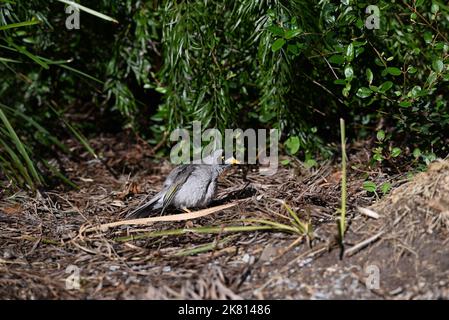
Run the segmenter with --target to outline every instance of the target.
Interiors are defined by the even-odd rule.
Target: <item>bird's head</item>
[[[219,165],[223,167],[229,167],[233,165],[240,164],[238,160],[231,156],[230,158],[226,159],[223,155],[223,149],[220,149],[216,150],[211,154],[203,159],[203,163],[205,164],[214,165]]]
[[[222,157],[223,151],[223,149],[220,149],[213,151],[211,154],[206,157],[205,156],[202,161],[204,164],[213,165],[220,164],[222,163],[223,155]]]

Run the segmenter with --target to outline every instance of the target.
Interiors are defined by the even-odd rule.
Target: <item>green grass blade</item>
[[[42,23],[38,20],[34,19],[33,20],[16,23],[8,24],[9,25],[0,26],[0,31],[6,30],[14,28],[17,28],[29,26],[38,24]]]
[[[32,190],[33,189],[35,188],[34,183],[29,175],[29,174],[26,168],[23,164],[19,157],[8,145],[5,141],[0,138],[0,145],[6,152],[8,154],[12,164],[12,166],[10,165],[11,170],[13,175],[14,175],[14,180],[19,183],[18,184],[22,185],[21,179],[22,180],[24,180]],[[6,158],[5,160],[2,156],[2,162],[3,160],[5,164],[6,162]],[[14,166],[17,170],[14,170],[13,167]],[[24,178],[22,179],[19,178]]]
[[[104,84],[104,81],[100,80],[99,79],[92,76],[86,73],[69,66],[62,64],[56,64],[60,67],[78,74],[83,76],[100,84]]]
[[[68,122],[64,121],[65,124],[69,129],[75,136],[85,148],[93,157],[98,158],[98,156],[91,146],[90,145],[86,137],[79,131],[71,125]]]
[[[70,61],[64,60],[56,60],[58,61],[48,59],[37,55],[33,55],[28,52],[29,56],[32,60],[37,59],[37,63],[41,64],[42,63],[48,68],[51,64],[78,74],[96,82],[103,85],[105,82],[95,77],[77,69],[66,65]],[[11,44],[14,48],[2,45],[0,47],[7,50],[17,52],[21,52],[19,48],[15,48],[18,46]],[[23,62],[6,58],[0,58],[0,62],[6,62],[23,63]]]
[[[63,152],[68,153],[69,151],[67,147],[47,130],[43,127],[31,117],[30,117],[23,113],[10,107],[0,103],[0,107],[4,109],[14,115],[20,117],[26,121],[37,130],[48,137],[49,140],[55,145],[60,148]]]
[[[291,208],[292,207],[288,206],[284,201],[283,203],[284,207],[285,207],[291,216],[292,216],[296,223],[300,231],[300,232],[305,233],[307,232],[307,225],[302,222],[301,221],[297,215]]]
[[[37,184],[42,184],[42,180],[37,171],[26,150],[24,145],[19,138],[8,120],[2,109],[0,109],[0,120],[3,122],[11,140],[14,144],[24,160],[32,177]]]
[[[99,157],[90,145],[86,137],[79,131],[67,122],[54,108],[50,106],[51,110],[57,115],[64,124],[72,133],[76,138],[85,148],[93,157],[97,159]]]
[[[0,58],[0,62],[13,63],[22,63],[22,62],[17,60],[1,57]]]
[[[194,247],[181,250],[176,253],[175,256],[180,256],[195,255],[201,253],[203,253],[214,250],[218,248],[222,247],[236,237],[234,234],[233,236],[229,236],[219,241],[214,241],[210,243],[197,246]]]
[[[65,64],[69,63],[69,61],[65,60],[57,60],[59,61],[52,60],[39,56],[37,57],[49,65],[54,65],[65,69],[78,74],[80,75],[96,82],[103,85],[105,81],[100,80],[97,78],[84,72],[69,66]]]
[[[15,181],[17,185],[23,186],[24,184],[23,176],[18,172],[17,172],[11,164],[11,161],[6,159],[5,158],[1,156],[1,152],[0,154],[0,169],[4,171],[3,172],[6,177],[9,181]],[[0,145],[1,147],[1,142]]]
[[[242,220],[245,222],[258,223],[268,225],[273,227],[273,228],[297,234],[300,233],[297,228],[283,224],[268,220],[258,219],[246,219]]]
[[[12,40],[9,40],[8,43],[11,46],[17,51],[35,62],[45,69],[49,69],[49,66],[37,56],[31,53],[27,50],[24,48],[19,46],[12,42]]]
[[[236,232],[266,231],[275,229],[271,226],[267,225],[260,225],[256,226],[241,226],[213,227],[209,226],[187,229],[174,229],[159,231],[144,233],[139,235],[131,236],[126,236],[113,239],[118,242],[123,242],[142,239],[159,237],[168,236],[178,236],[190,233],[212,234],[216,234]]]
[[[106,15],[89,8],[81,5],[72,1],[66,0],[56,0],[58,1],[65,4],[69,5],[81,11],[83,11],[97,17],[107,21],[110,21],[118,24],[119,22],[115,19]]]
[[[79,189],[78,185],[77,185],[60,172],[60,171],[48,162],[46,160],[42,160],[43,164],[52,172],[52,174],[61,180],[68,185],[75,189]]]
[[[345,127],[345,123],[343,119],[340,119],[341,141],[342,162],[341,167],[342,165],[341,191],[341,207],[340,212],[339,231],[339,235],[341,243],[343,243],[345,230],[346,230],[346,200],[347,196],[346,177],[346,163],[347,159],[346,152],[346,144]]]

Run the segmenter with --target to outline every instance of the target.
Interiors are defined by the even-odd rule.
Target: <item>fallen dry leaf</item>
[[[8,215],[12,215],[20,213],[22,210],[22,206],[19,204],[9,207],[6,207],[0,208],[0,210],[4,212],[4,213]]]

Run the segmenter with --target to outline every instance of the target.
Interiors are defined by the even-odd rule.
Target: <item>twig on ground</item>
[[[166,216],[152,217],[148,218],[138,219],[126,220],[103,224],[98,226],[85,228],[85,226],[81,227],[79,232],[80,234],[93,232],[96,231],[106,231],[110,228],[119,226],[134,225],[145,225],[150,224],[156,222],[181,221],[194,219],[206,216],[216,212],[236,206],[238,204],[235,202],[233,203],[227,204],[215,207],[205,209],[194,212],[182,214],[178,214]]]
[[[366,246],[379,239],[385,232],[384,230],[381,231],[371,237],[368,238],[350,248],[345,251],[345,256],[350,256],[354,254]]]

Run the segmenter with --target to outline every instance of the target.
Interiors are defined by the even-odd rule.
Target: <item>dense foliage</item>
[[[42,172],[58,172],[45,159],[57,149],[69,152],[59,140],[71,133],[89,148],[83,135],[94,135],[100,130],[132,129],[154,144],[173,128],[190,126],[193,120],[201,120],[204,127],[231,128],[280,128],[286,151],[309,161],[317,154],[329,155],[339,134],[338,118],[345,118],[350,137],[366,139],[373,136],[373,163],[391,162],[398,159],[430,161],[437,156],[447,156],[449,113],[446,97],[448,92],[449,7],[440,1],[308,1],[250,0],[132,1],[82,1],[83,5],[114,18],[118,24],[82,10],[79,30],[66,30],[65,1],[18,1],[0,0],[0,166],[2,172],[20,185],[36,186],[45,182]]]

